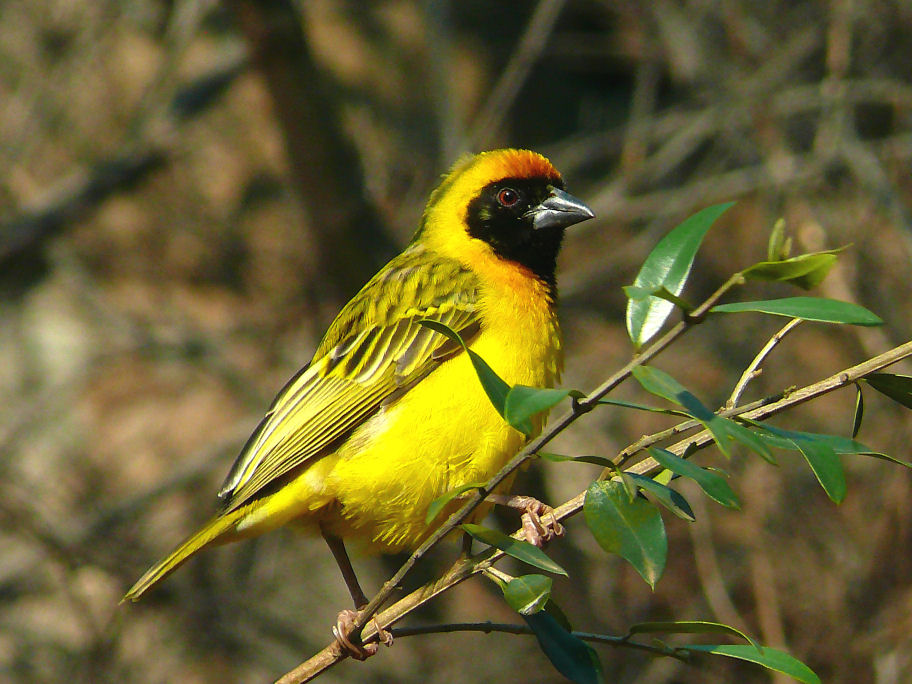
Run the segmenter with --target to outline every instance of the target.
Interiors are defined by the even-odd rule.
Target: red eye
[[[511,188],[503,188],[497,193],[496,198],[500,205],[506,207],[513,207],[519,200],[519,193]]]

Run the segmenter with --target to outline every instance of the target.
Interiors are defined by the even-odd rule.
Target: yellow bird
[[[565,192],[561,176],[546,158],[532,151],[507,149],[482,153],[459,160],[430,197],[419,228],[409,245],[368,282],[341,311],[324,336],[310,363],[286,384],[238,456],[219,493],[220,509],[217,515],[142,576],[123,598],[134,601],[203,547],[258,535],[293,521],[322,532],[339,563],[357,607],[366,602],[345,554],[343,538],[372,551],[389,553],[415,547],[434,530],[424,522],[429,503],[458,486],[491,478],[524,444],[528,438],[507,424],[490,403],[465,352],[444,336],[418,323],[429,318],[451,327],[508,383],[550,388],[558,381],[562,367],[561,335],[555,310],[555,266],[565,227],[595,216],[584,203]],[[533,425],[539,433],[543,418]]]

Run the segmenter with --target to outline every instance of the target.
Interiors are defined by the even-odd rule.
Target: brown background
[[[0,459],[0,678],[8,681],[255,682],[271,680],[328,642],[330,623],[349,598],[323,543],[286,531],[201,555],[135,607],[116,603],[140,572],[212,512],[219,482],[278,387],[305,362],[335,311],[376,266],[408,240],[435,179],[463,151],[510,145],[543,151],[563,171],[570,190],[591,203],[599,218],[572,229],[559,268],[567,353],[566,385],[590,390],[628,358],[623,292],[656,239],[691,212],[718,201],[740,201],[710,233],[685,295],[697,302],[733,272],[764,256],[769,227],[782,215],[803,251],[853,244],[818,294],[861,302],[887,319],[881,330],[802,325],[772,356],[748,398],[813,381],[909,338],[912,178],[912,8],[903,1],[787,2],[332,2],[11,0],[0,5]],[[839,508],[828,500],[805,465],[786,453],[778,470],[745,453],[729,464],[708,450],[699,462],[727,467],[745,506],[731,513],[682,485],[697,514],[696,525],[668,517],[669,567],[654,594],[625,563],[601,553],[579,519],[552,553],[572,577],[555,581],[555,597],[579,629],[621,634],[634,621],[718,618],[803,658],[826,682],[912,682],[912,581],[909,472],[879,461],[846,457],[850,494]],[[404,639],[364,665],[345,662],[326,681],[560,681],[530,637],[472,634]],[[712,405],[721,405],[745,365],[784,320],[739,315],[696,328],[658,362]],[[696,667],[599,646],[610,682],[771,681],[761,668],[722,659],[701,660]],[[610,456],[641,435],[668,425],[664,418],[604,409],[563,434],[554,450]],[[494,588],[479,580],[461,586],[412,621],[515,620]],[[869,391],[862,441],[909,459],[910,425],[902,409]],[[776,421],[785,426],[846,434],[855,397],[849,390]],[[534,468],[522,487],[556,503],[582,490],[596,469],[567,464]],[[356,559],[365,586],[376,589],[399,560]],[[411,582],[430,576],[456,553],[451,545],[426,561]],[[794,294],[786,288],[751,285],[738,295],[754,298]],[[643,398],[626,385],[617,396]]]

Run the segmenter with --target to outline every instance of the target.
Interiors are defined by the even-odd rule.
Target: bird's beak
[[[583,202],[565,191],[555,188],[551,188],[551,193],[547,198],[527,213],[532,219],[533,229],[552,228],[564,228],[589,219],[595,216],[594,212]]]

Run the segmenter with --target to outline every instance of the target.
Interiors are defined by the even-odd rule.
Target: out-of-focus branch
[[[231,0],[227,3],[234,11],[240,27],[248,41],[253,61],[264,77],[275,106],[275,114],[283,132],[294,185],[308,216],[317,264],[335,299],[344,301],[397,251],[376,209],[366,194],[359,157],[341,129],[339,107],[326,75],[316,63],[303,30],[302,18],[293,2],[286,0]]]

